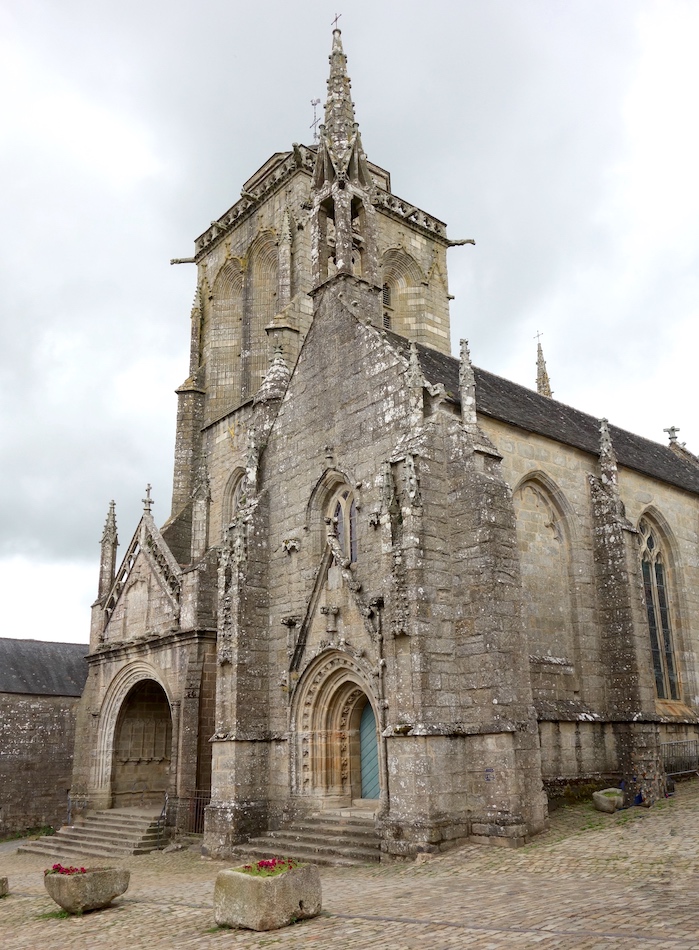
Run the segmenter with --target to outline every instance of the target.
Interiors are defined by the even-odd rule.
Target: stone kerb
[[[217,875],[214,892],[214,911],[217,925],[259,931],[275,930],[300,920],[317,916],[321,912],[322,905],[320,875],[315,865],[305,865],[268,877],[248,874],[237,868],[223,870]]]

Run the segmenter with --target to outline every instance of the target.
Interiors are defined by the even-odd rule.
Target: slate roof
[[[86,657],[89,648],[87,644],[60,643],[6,638],[0,638],[0,693],[65,696],[81,696],[88,672]]]
[[[597,456],[599,452],[599,419],[474,366],[477,411],[481,414],[518,427],[526,431],[539,434]],[[618,464],[693,493],[699,494],[699,466],[681,457],[670,448],[610,424],[609,429]],[[448,394],[459,406],[459,360],[418,344],[418,353],[423,372],[429,384],[443,383]],[[408,358],[409,354],[409,340],[385,330],[387,338]]]

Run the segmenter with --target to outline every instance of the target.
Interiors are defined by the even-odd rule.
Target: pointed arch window
[[[344,488],[335,495],[330,506],[330,517],[334,532],[343,554],[352,564],[357,562],[357,514],[356,503],[350,489]]]
[[[642,519],[639,524],[643,584],[656,691],[659,699],[679,700],[680,696],[676,659],[674,651],[668,580],[667,562],[657,533],[646,519]]]

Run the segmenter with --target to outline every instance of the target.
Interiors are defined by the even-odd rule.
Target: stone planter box
[[[112,900],[124,893],[129,885],[130,871],[116,868],[88,868],[85,873],[67,874],[52,873],[44,876],[45,888],[52,899],[63,909],[72,914],[79,914],[108,906]]]
[[[265,877],[247,874],[236,868],[220,871],[216,878],[214,894],[214,908],[215,920],[218,925],[262,931],[278,929],[300,920],[317,916],[322,908],[320,878],[318,870],[314,865],[306,865],[269,877]]]

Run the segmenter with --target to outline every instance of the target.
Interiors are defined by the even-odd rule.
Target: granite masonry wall
[[[71,782],[77,697],[37,696],[2,693],[0,697],[0,837],[47,824],[56,828],[67,822],[68,816],[68,792]]]

